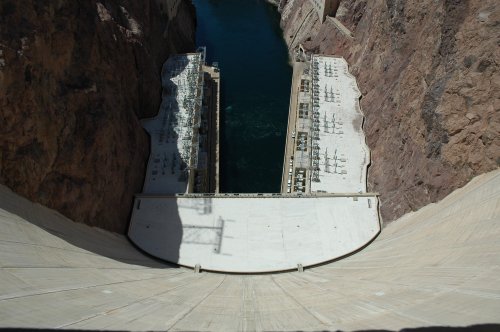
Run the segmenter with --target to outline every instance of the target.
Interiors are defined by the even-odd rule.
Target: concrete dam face
[[[0,190],[0,327],[98,330],[145,330],[246,331],[394,329],[435,326],[464,326],[500,323],[500,255],[500,170],[478,177],[440,202],[406,215],[385,227],[378,238],[365,249],[343,260],[297,272],[256,275],[233,275],[202,272],[197,274],[191,269],[169,266],[145,256],[123,236],[75,223],[54,211],[17,196],[4,186]]]

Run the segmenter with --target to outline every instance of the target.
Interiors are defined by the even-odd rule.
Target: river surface
[[[197,12],[197,46],[207,46],[207,63],[218,62],[221,70],[221,147],[220,151],[221,191],[239,193],[267,193],[280,191],[292,71],[288,63],[288,51],[279,26],[279,14],[275,8],[263,0],[194,0]]]

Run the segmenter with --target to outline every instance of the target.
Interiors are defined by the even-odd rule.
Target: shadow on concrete
[[[158,259],[171,263],[190,268],[195,268],[196,262],[179,262],[179,250],[181,243],[187,246],[199,246],[200,250],[212,251],[216,253],[220,253],[222,242],[222,235],[225,221],[220,218],[214,224],[209,226],[198,224],[196,218],[182,221],[179,215],[182,212],[192,215],[193,213],[200,216],[213,214],[213,206],[212,197],[206,197],[195,198],[169,197],[159,198],[155,197],[150,199],[146,197],[141,199],[142,204],[147,207],[155,208],[156,212],[152,214],[147,212],[143,215],[137,214],[135,219],[138,223],[138,227],[128,234],[137,247],[144,249],[150,255]],[[162,221],[168,219],[168,223]]]
[[[173,197],[177,193],[183,193],[188,191],[190,187],[196,187],[196,178],[189,169],[193,151],[188,149],[190,145],[203,143],[199,138],[195,140],[195,130],[199,133],[201,123],[197,123],[197,111],[201,119],[203,109],[203,103],[197,104],[201,99],[203,87],[198,85],[200,83],[196,67],[205,61],[204,56],[200,58],[201,63],[195,63],[195,68],[187,68],[191,61],[186,55],[175,55],[166,60],[162,69],[162,101],[159,112],[155,117],[142,120],[143,125],[150,138],[151,150],[143,188],[143,194],[148,195],[162,196],[167,195],[171,197],[149,200],[145,197],[137,197],[131,212],[130,221],[127,235],[136,247],[144,253],[173,264],[179,263],[179,253],[184,234],[184,229],[179,212],[180,207],[177,203],[182,199]],[[183,84],[178,85],[172,79],[186,71],[191,71]],[[181,150],[191,152],[186,155],[181,155]],[[194,90],[185,87],[197,86]],[[184,98],[177,98],[182,94]],[[178,148],[185,144],[183,149]]]
[[[36,255],[36,247],[50,247],[56,254],[59,249],[68,252],[68,244],[83,249],[82,254],[90,253],[124,263],[156,268],[169,268],[176,267],[152,258],[145,255],[135,248],[125,236],[82,224],[74,222],[56,211],[47,208],[37,203],[33,203],[25,198],[18,195],[5,186],[0,185],[0,208],[18,217],[11,222],[15,224],[24,222],[20,220],[14,220],[21,218],[34,226],[22,230],[28,240],[12,238],[13,241],[29,244],[33,244],[33,255]],[[40,236],[41,230],[47,232],[64,241],[54,240],[54,243],[50,243],[45,236]],[[80,254],[78,250],[69,250],[75,252],[75,265],[78,265],[78,258]]]
[[[500,324],[479,324],[473,325],[463,327],[443,326],[433,326],[425,327],[409,328],[405,328],[398,331],[401,332],[463,332],[495,332],[500,331]],[[395,330],[360,330],[357,332],[391,332]]]

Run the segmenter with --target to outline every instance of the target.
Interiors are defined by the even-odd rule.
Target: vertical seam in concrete
[[[182,314],[183,315],[172,324],[166,328],[166,331],[169,331],[182,320],[186,317],[192,312],[203,302],[214,292],[221,286],[226,279],[227,275],[224,275],[224,277],[220,283],[213,289],[207,294],[197,303],[193,306],[189,308],[186,312]]]
[[[299,306],[316,320],[325,326],[329,326],[332,325],[328,322],[326,322],[319,317],[300,302],[293,296],[287,291],[276,281],[274,276],[272,274],[271,276],[271,280],[282,290],[284,294],[290,298],[294,302],[299,305]]]

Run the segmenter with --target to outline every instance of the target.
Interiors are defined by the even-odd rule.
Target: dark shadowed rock
[[[0,182],[30,199],[58,210],[73,220],[119,232],[125,232],[133,194],[141,191],[149,146],[148,139],[139,122],[139,118],[153,115],[157,112],[161,98],[160,68],[170,53],[190,51],[194,48],[195,17],[193,8],[188,0],[181,1],[177,16],[169,18],[154,0],[142,1],[118,0],[65,1],[7,0],[0,4]]]

